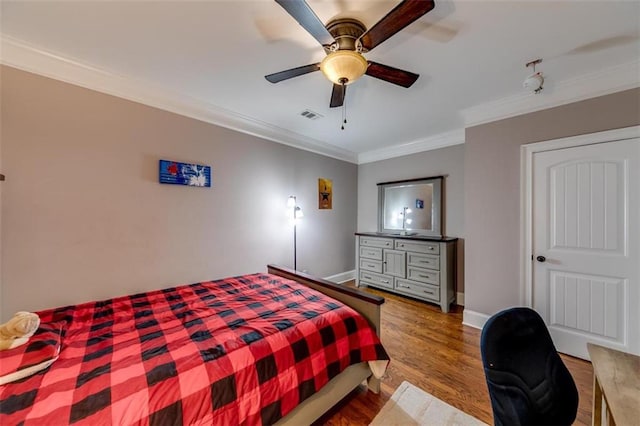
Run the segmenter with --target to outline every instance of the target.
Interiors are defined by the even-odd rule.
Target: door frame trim
[[[521,242],[520,273],[520,298],[522,306],[533,307],[533,290],[532,269],[533,253],[532,247],[533,241],[532,227],[533,189],[533,157],[535,153],[562,149],[587,145],[640,138],[640,125],[629,127],[545,141],[521,145],[520,149],[521,155],[521,165],[520,191],[521,195],[520,212],[520,238]]]

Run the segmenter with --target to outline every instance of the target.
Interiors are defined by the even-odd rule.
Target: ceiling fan
[[[346,86],[352,83],[365,74],[403,87],[408,88],[418,79],[420,75],[364,59],[363,53],[368,52],[395,34],[433,9],[435,5],[434,0],[403,0],[368,30],[360,21],[350,18],[333,19],[325,26],[315,14],[305,0],[274,0],[282,7],[308,32],[323,46],[327,54],[321,63],[310,64],[271,74],[264,76],[269,82],[274,83],[320,70],[333,84],[330,104],[331,108],[343,106],[346,92]]]

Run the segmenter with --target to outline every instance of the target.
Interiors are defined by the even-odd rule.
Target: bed
[[[57,358],[50,367],[24,379],[0,387],[0,424],[163,424],[310,424],[366,379],[372,391],[379,392],[379,380],[389,359],[377,335],[380,325],[380,307],[384,299],[285,268],[269,265],[266,272],[198,283],[38,312],[43,324],[24,351],[55,347]]]

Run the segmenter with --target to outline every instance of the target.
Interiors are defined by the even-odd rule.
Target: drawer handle
[[[389,281],[387,280],[379,280],[383,283],[389,284]]]
[[[367,264],[367,266],[372,268],[376,266],[375,265],[369,264]]]
[[[389,246],[389,242],[387,242],[386,241],[385,246]]]
[[[433,291],[427,290],[423,290],[425,293],[433,295],[435,292]]]
[[[424,278],[429,278],[429,276],[424,274],[419,274],[419,277]]]
[[[406,285],[398,284],[399,287],[404,288],[410,289],[411,287]]]
[[[404,244],[399,244],[400,247],[404,247]]]
[[[372,279],[372,277],[370,276],[364,275],[363,277],[366,279]]]
[[[434,247],[430,246],[429,245],[428,250],[434,250]]]

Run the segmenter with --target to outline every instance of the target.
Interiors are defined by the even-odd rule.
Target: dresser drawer
[[[394,285],[396,290],[405,293],[424,299],[426,299],[438,302],[440,298],[440,289],[439,287],[426,284],[422,284],[413,282],[406,280],[396,278]]]
[[[395,244],[395,249],[408,251],[420,253],[439,254],[439,243],[424,241],[415,241],[409,240],[398,239],[394,240]]]
[[[369,259],[360,259],[359,266],[361,270],[363,270],[380,273],[382,272],[382,261]]]
[[[407,266],[414,266],[431,269],[440,270],[440,257],[436,255],[432,255],[417,253],[407,252]]]
[[[360,246],[359,251],[360,257],[369,259],[382,260],[382,248],[365,246]]]
[[[360,273],[360,281],[371,285],[393,289],[393,279],[394,278],[370,272],[362,271]]]
[[[375,247],[386,248],[393,248],[393,240],[389,239],[382,238],[368,237],[360,237],[360,245],[363,246]]]
[[[411,266],[407,267],[407,279],[432,284],[439,285],[440,281],[440,272],[433,270],[428,270]]]

